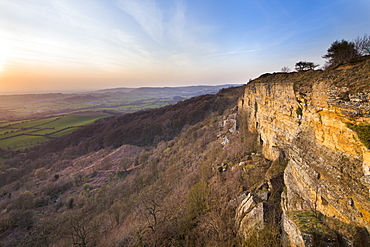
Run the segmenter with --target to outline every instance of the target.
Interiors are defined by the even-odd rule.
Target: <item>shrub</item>
[[[187,197],[186,210],[187,208],[187,216],[192,220],[196,218],[200,215],[204,213],[208,208],[208,203],[209,189],[208,185],[205,181],[201,181],[201,182],[196,183],[190,190]]]
[[[369,149],[370,149],[370,124],[359,124],[359,125],[347,123],[347,127],[356,132],[357,135],[360,140],[364,145],[366,147]]]
[[[57,181],[53,183],[48,183],[43,186],[41,190],[45,195],[52,197],[57,197],[73,186],[73,183],[67,178],[63,178],[65,179],[60,179]]]
[[[35,174],[34,172],[35,177],[36,177],[40,180],[46,180],[48,178],[49,174],[49,172],[42,167],[43,168],[40,168],[36,169]]]
[[[29,229],[33,226],[35,218],[35,211],[31,210],[26,210],[22,212],[21,213],[16,215],[15,222],[18,227],[25,229]]]
[[[301,107],[298,107],[296,110],[297,117],[300,118],[302,117],[303,113],[303,111]]]
[[[74,204],[74,198],[72,197],[68,199],[66,205],[68,209],[72,209],[74,205],[73,202]]]
[[[243,247],[268,246],[271,247],[280,247],[281,245],[281,235],[280,230],[278,226],[273,224],[269,224],[262,229],[260,230],[254,230],[249,239],[245,242],[244,241]]]
[[[16,198],[15,198],[12,204],[12,208],[18,209],[21,210],[25,210],[30,209],[34,207],[34,196],[30,191],[26,191],[22,193]]]

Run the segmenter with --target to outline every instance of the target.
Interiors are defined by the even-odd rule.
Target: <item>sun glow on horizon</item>
[[[104,1],[96,0],[54,1],[0,0],[0,93],[9,92],[64,90],[79,88],[89,89],[94,88],[149,86],[164,86],[241,83],[266,72],[278,71],[285,66],[293,66],[298,60],[309,60],[323,65],[322,56],[331,43],[337,39],[352,39],[366,32],[370,18],[370,4],[365,1],[351,2],[330,0],[326,1],[300,2],[289,0],[290,4],[270,0],[250,1],[237,0],[232,2],[183,0],[166,1],[162,0],[126,0]]]
[[[8,58],[10,55],[10,49],[9,47],[4,40],[0,36],[0,73],[4,72],[5,70],[6,62]]]

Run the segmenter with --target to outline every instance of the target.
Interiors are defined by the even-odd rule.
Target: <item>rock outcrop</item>
[[[284,174],[284,181],[286,188],[282,194],[283,224],[285,245],[296,246],[370,246],[369,238],[370,226],[370,148],[368,142],[370,134],[370,59],[365,59],[360,62],[328,71],[311,71],[296,73],[280,73],[264,75],[248,84],[239,105],[239,110],[244,115],[249,130],[258,133],[263,155],[268,159],[274,161],[284,156],[288,161]]]
[[[238,223],[237,228],[239,229],[243,229],[242,232],[243,237],[247,239],[254,230],[258,230],[263,228],[266,220],[266,216],[267,204],[263,202],[258,201],[262,200],[255,195],[249,193],[244,196],[244,198],[238,208],[237,207],[236,222]]]

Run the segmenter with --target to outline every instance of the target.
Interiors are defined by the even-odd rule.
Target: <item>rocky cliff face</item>
[[[311,71],[299,73],[284,73],[264,75],[248,84],[239,105],[239,109],[245,116],[249,130],[258,132],[264,155],[269,160],[287,159],[288,163],[284,173],[284,181],[286,188],[282,194],[283,223],[285,244],[293,246],[369,246],[370,218],[370,151],[368,143],[370,128],[370,59],[328,71]],[[361,133],[353,130],[361,129]]]

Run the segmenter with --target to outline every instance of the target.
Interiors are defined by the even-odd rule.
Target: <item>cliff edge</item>
[[[362,58],[361,60],[326,71],[311,71],[295,73],[284,73],[266,74],[248,83],[239,104],[239,111],[244,115],[248,130],[258,133],[263,155],[268,159],[273,161],[283,159],[287,161],[287,166],[284,172],[284,182],[286,187],[282,193],[281,204],[283,211],[283,238],[285,245],[296,246],[370,246],[369,234],[370,230],[370,90],[370,58]]]

